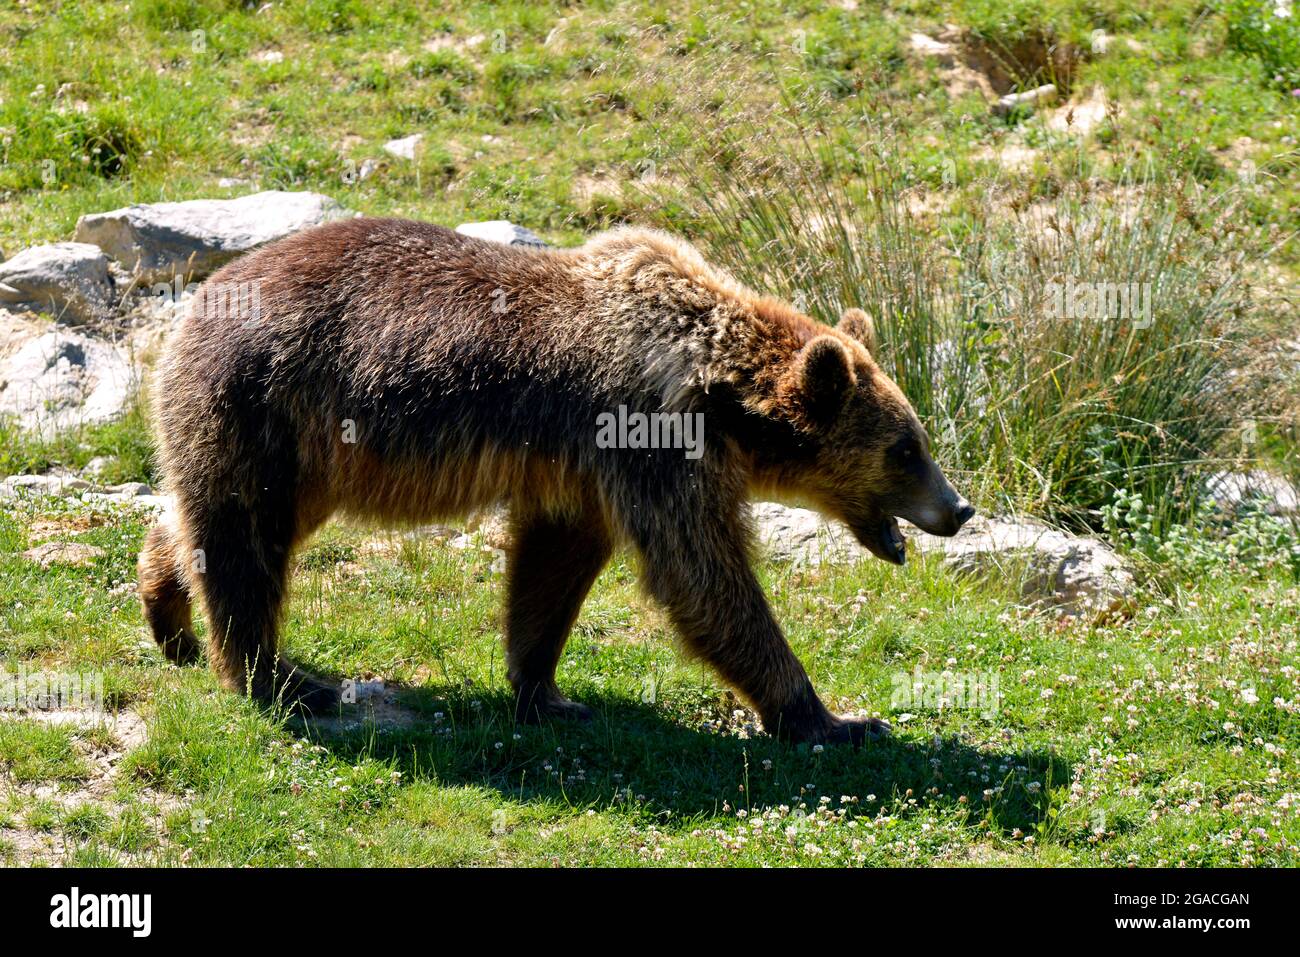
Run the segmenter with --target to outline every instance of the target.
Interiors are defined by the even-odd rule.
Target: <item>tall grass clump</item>
[[[1162,504],[1157,526],[1194,516],[1202,472],[1222,467],[1244,420],[1269,412],[1267,392],[1251,369],[1250,287],[1242,278],[1249,238],[1234,231],[1232,195],[1209,196],[1198,185],[1158,179],[1134,165],[1114,167],[1106,179],[1082,175],[1034,184],[1008,181],[1000,175],[960,182],[955,164],[946,163],[940,188],[927,194],[952,208],[941,230],[917,212],[926,175],[907,160],[913,144],[864,96],[858,110],[798,96],[773,104],[720,104],[703,78],[694,88],[704,104],[684,121],[674,106],[652,148],[662,171],[689,170],[686,176],[664,175],[648,188],[662,222],[686,232],[741,281],[786,297],[811,315],[832,325],[844,307],[859,305],[873,315],[881,342],[878,359],[904,390],[929,428],[943,463],[989,507],[1031,512],[1076,526],[1101,525],[1102,511],[1120,492]]]

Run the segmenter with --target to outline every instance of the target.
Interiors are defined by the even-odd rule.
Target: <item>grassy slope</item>
[[[502,674],[497,608],[502,590],[489,553],[410,544],[375,550],[361,531],[335,527],[301,556],[287,629],[289,653],[338,679],[377,673],[404,686],[402,701],[416,721],[308,731],[280,723],[218,690],[208,671],[167,666],[145,637],[128,583],[144,524],[129,515],[19,510],[0,519],[0,592],[17,600],[0,611],[0,656],[33,667],[104,671],[111,702],[147,716],[150,741],[126,756],[107,795],[85,787],[97,743],[83,732],[25,722],[0,725],[0,767],[18,786],[0,801],[13,858],[19,829],[49,833],[73,862],[245,863],[637,863],[965,864],[1286,863],[1300,845],[1297,645],[1300,595],[1293,583],[1266,577],[1208,577],[1167,597],[1145,596],[1134,620],[1106,627],[1064,626],[1017,608],[1002,585],[961,582],[926,561],[896,571],[876,562],[826,575],[767,565],[762,572],[779,616],[821,690],[839,708],[884,711],[899,727],[893,740],[862,752],[789,748],[752,733],[736,702],[705,670],[678,657],[662,619],[637,592],[633,571],[622,561],[606,571],[586,607],[561,667],[561,685],[598,710],[592,726],[512,729]],[[890,704],[894,683],[917,670],[998,675],[1002,700],[996,712]],[[106,550],[91,568],[44,571],[13,553],[53,530]]]
[[[514,731],[509,725],[498,643],[500,584],[487,555],[421,547],[370,555],[357,532],[333,528],[303,556],[287,630],[289,653],[338,678],[373,673],[408,684],[407,704],[428,716],[414,726],[304,736],[218,691],[206,671],[167,668],[146,640],[129,583],[143,525],[133,516],[52,514],[21,507],[0,515],[0,659],[66,669],[104,669],[113,700],[148,717],[150,742],[127,755],[107,792],[87,789],[106,743],[97,733],[18,722],[0,728],[0,854],[23,860],[22,834],[48,833],[74,862],[372,863],[1271,863],[1292,860],[1300,837],[1296,651],[1299,596],[1293,582],[1239,574],[1165,586],[1129,624],[1063,627],[1020,610],[1000,586],[966,584],[923,562],[897,572],[877,563],[829,576],[763,568],[780,617],[823,692],[840,708],[914,713],[892,742],[860,754],[789,749],[747,734],[734,702],[706,671],[679,659],[663,620],[637,595],[633,570],[620,563],[602,577],[561,667],[564,687],[599,710],[593,727]],[[938,185],[939,142],[975,190],[981,150],[1014,135],[974,99],[949,99],[934,69],[907,63],[906,33],[954,21],[1010,42],[1030,22],[1081,38],[1097,26],[1141,41],[1087,65],[1076,85],[1100,81],[1125,109],[1105,141],[1146,147],[1172,173],[1189,168],[1210,185],[1233,176],[1224,148],[1245,135],[1262,144],[1257,222],[1277,224],[1296,203],[1295,102],[1267,79],[1258,60],[1225,49],[1223,21],[1189,2],[1090,4],[1091,14],[1048,3],[912,2],[846,12],[824,3],[766,5],[711,22],[683,5],[487,6],[300,0],[257,14],[218,0],[137,0],[133,3],[34,3],[2,11],[0,248],[69,237],[78,214],[135,202],[222,194],[217,179],[237,175],[269,187],[322,190],[367,213],[412,215],[445,222],[506,216],[565,242],[638,212],[605,182],[629,176],[649,145],[632,79],[641,60],[695,57],[711,42],[776,51],[805,83],[863,82],[912,123],[917,181]],[[893,680],[916,669],[998,673],[1004,698],[999,713],[888,707]],[[93,433],[86,448],[22,449],[6,438],[4,472],[114,455],[117,479],[148,475],[140,423]],[[42,571],[18,554],[49,533],[106,549],[91,568]],[[381,142],[420,130],[428,146],[416,167],[383,158]],[[352,184],[344,174],[367,157],[388,163],[377,176]],[[254,59],[268,49],[285,54],[278,64]],[[762,828],[747,814],[768,808]],[[644,90],[648,103],[673,91]]]
[[[643,68],[725,49],[773,55],[786,82],[818,84],[832,94],[861,84],[875,92],[882,110],[904,112],[917,135],[912,149],[918,178],[937,181],[938,150],[957,159],[961,183],[980,148],[1003,141],[1010,131],[974,96],[949,98],[934,64],[912,65],[905,56],[907,33],[952,22],[973,28],[1002,50],[1034,28],[1086,45],[1093,28],[1133,38],[1083,66],[1074,87],[1101,84],[1125,111],[1104,137],[1106,148],[1148,148],[1157,164],[1194,172],[1208,184],[1234,173],[1225,149],[1243,135],[1257,141],[1261,183],[1258,222],[1282,222],[1297,202],[1296,98],[1268,78],[1261,60],[1227,48],[1225,19],[1188,0],[1151,5],[1115,0],[1080,6],[1037,0],[911,0],[847,11],[823,2],[752,5],[708,16],[713,4],[441,4],[434,7],[383,0],[294,0],[254,16],[235,0],[142,0],[134,3],[33,3],[0,14],[6,70],[0,84],[4,163],[0,170],[0,245],[7,250],[36,241],[68,237],[79,214],[134,202],[213,195],[220,177],[241,177],[272,187],[322,190],[367,213],[412,215],[448,222],[505,215],[566,241],[635,213],[604,180],[626,178],[651,145],[642,109],[672,99],[673,89],[641,89],[634,80]],[[386,139],[419,131],[428,144],[418,164],[388,160],[379,148]],[[387,168],[360,183],[348,174],[367,158],[387,161]],[[771,98],[772,89],[733,90],[736,97]],[[689,138],[691,118],[683,116],[679,133]],[[263,62],[268,50],[283,54],[279,62]]]

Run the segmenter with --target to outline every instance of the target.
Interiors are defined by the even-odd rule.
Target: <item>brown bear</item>
[[[706,660],[754,706],[768,731],[796,741],[854,741],[887,729],[880,721],[836,717],[823,705],[776,623],[750,565],[749,499],[757,496],[799,499],[846,523],[868,550],[901,565],[905,550],[895,516],[937,535],[953,535],[974,512],[932,461],[925,431],[902,393],[871,359],[867,317],[852,309],[836,328],[824,327],[783,302],[755,294],[670,235],[636,228],[608,232],[575,249],[525,249],[485,242],[432,224],[360,217],[297,234],[231,263],[207,280],[168,345],[153,391],[162,472],[175,501],[175,516],[151,530],[139,560],[141,598],[155,637],[171,660],[185,662],[200,656],[189,608],[201,598],[208,620],[208,656],[226,687],[315,713],[335,705],[338,691],[279,658],[277,632],[293,549],[335,512],[388,525],[429,521],[505,503],[512,523],[504,645],[520,721],[589,714],[555,687],[557,661],[589,588],[620,542],[637,552],[648,592],[665,607],[690,652]],[[602,417],[657,414],[703,422],[694,452],[677,442],[597,441]]]

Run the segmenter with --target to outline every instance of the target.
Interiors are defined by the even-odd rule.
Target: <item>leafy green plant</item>
[[[1111,541],[1161,566],[1167,574],[1185,578],[1228,570],[1264,572],[1278,568],[1300,582],[1300,526],[1295,521],[1270,514],[1256,504],[1244,503],[1231,514],[1212,501],[1201,501],[1189,522],[1170,524],[1160,530],[1156,508],[1139,494],[1119,488],[1112,502],[1102,507],[1104,525]]]
[[[1225,0],[1221,8],[1227,27],[1227,43],[1229,47],[1241,53],[1257,58],[1262,64],[1271,83],[1285,90],[1290,91],[1300,88],[1300,20],[1288,5],[1284,7],[1273,0]],[[1280,13],[1285,8],[1287,16]]]

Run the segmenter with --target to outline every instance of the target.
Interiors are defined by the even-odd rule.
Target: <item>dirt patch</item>
[[[985,147],[972,155],[975,159],[995,162],[1008,172],[1021,173],[1030,171],[1042,152],[1017,141],[1008,141],[996,146]]]
[[[1078,101],[1066,104],[1053,111],[1046,119],[1046,125],[1053,131],[1084,136],[1088,135],[1110,116],[1117,118],[1119,114],[1118,105],[1107,100],[1104,91],[1099,87],[1094,87],[1088,96]]]
[[[951,194],[932,190],[927,190],[922,187],[915,187],[905,191],[902,197],[909,214],[915,219],[926,220],[937,216],[946,212],[952,204],[953,198]]]
[[[606,175],[583,175],[575,178],[572,187],[572,196],[579,205],[584,205],[599,195],[617,198],[622,195],[622,185],[615,177]]]
[[[438,52],[444,50],[452,50],[458,53],[465,54],[476,50],[488,41],[488,37],[482,34],[474,34],[467,37],[459,37],[449,34],[440,34],[423,43],[422,48],[427,52]]]
[[[948,25],[935,37],[913,32],[909,39],[909,47],[914,57],[921,60],[933,60],[940,68],[942,81],[949,94],[955,97],[978,91],[989,100],[1018,90],[1052,83],[1066,96],[1086,52],[1082,49],[1045,33],[1034,33],[1009,44],[989,40],[952,25]]]
[[[909,39],[909,47],[914,57],[919,60],[933,60],[939,68],[941,81],[949,96],[955,99],[976,92],[986,99],[993,99],[997,94],[986,76],[966,63],[964,53],[959,42],[951,39],[936,39],[920,33],[912,33]]]
[[[983,75],[998,95],[1051,83],[1064,95],[1068,95],[1077,72],[1085,57],[1083,49],[1045,33],[1037,32],[1009,44],[993,41],[971,34],[964,35],[961,45],[967,66]]]
[[[88,513],[64,515],[57,518],[40,519],[33,522],[28,526],[28,534],[31,539],[40,542],[63,535],[74,535],[104,524],[104,516]]]
[[[75,784],[16,784],[0,773],[0,808],[10,812],[10,826],[0,826],[0,861],[10,865],[25,866],[42,865],[57,866],[66,864],[82,843],[55,828],[33,826],[22,819],[31,805],[52,806],[63,812],[90,806],[98,809],[115,821],[128,806],[114,797],[119,765],[124,755],[145,743],[148,729],[140,714],[126,709],[113,714],[68,709],[46,711],[0,712],[0,721],[17,720],[52,725],[105,730],[109,733],[75,738],[74,742],[90,770],[86,779]],[[183,806],[182,799],[148,789],[132,793],[139,800],[131,806],[148,806],[157,839],[162,841],[164,817]],[[122,855],[122,863],[130,863],[129,855]]]

